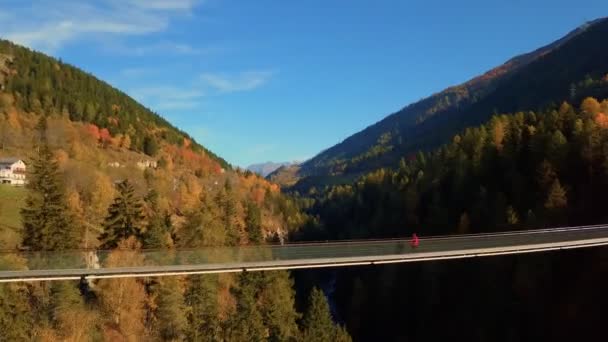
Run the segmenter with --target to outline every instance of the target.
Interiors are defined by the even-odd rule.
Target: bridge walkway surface
[[[346,241],[276,245],[226,247],[209,247],[194,249],[160,250],[68,251],[26,252],[0,251],[0,282],[111,278],[157,276],[236,272],[366,265],[466,258],[538,252],[608,245],[608,224],[596,226],[572,227],[487,234],[446,236],[422,238],[417,248],[412,248],[406,239]]]

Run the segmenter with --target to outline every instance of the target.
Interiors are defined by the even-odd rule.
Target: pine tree
[[[37,148],[38,152],[36,157],[32,160],[28,186],[28,194],[25,202],[25,206],[21,211],[24,232],[23,237],[23,245],[27,246],[34,250],[63,250],[77,247],[79,243],[78,231],[72,222],[67,205],[64,189],[59,172],[59,168],[46,139],[46,118],[42,116],[37,126],[40,139]]]
[[[295,310],[295,292],[293,289],[293,282],[286,271],[263,272],[263,279],[261,287],[260,301],[260,310],[264,321],[264,325],[268,327],[270,341],[288,341],[297,337],[299,333],[296,321],[301,317]]]
[[[305,341],[318,342],[333,342],[335,335],[335,328],[332,319],[328,303],[323,292],[315,287],[312,290],[309,299],[308,307],[302,322],[304,339]]]
[[[567,154],[568,142],[564,135],[560,130],[556,130],[553,135],[552,135],[547,148],[549,156],[555,165],[561,165]]]
[[[84,310],[84,303],[76,283],[73,281],[57,281],[50,284],[50,305],[51,321],[58,332],[65,337],[72,335],[75,328],[75,324],[74,320],[76,315]]]
[[[352,342],[352,339],[350,335],[344,326],[338,326],[336,329],[336,335],[334,341],[335,342]]]
[[[245,221],[246,226],[249,237],[250,242],[258,244],[263,242],[263,237],[261,223],[261,212],[259,207],[253,202],[249,201],[247,204],[247,209]]]
[[[143,145],[143,149],[144,153],[150,156],[155,156],[158,152],[158,144],[154,138],[149,136],[144,137]]]
[[[539,167],[537,171],[537,176],[538,182],[542,189],[546,189],[553,183],[557,176],[555,172],[551,163],[546,160],[543,160]]]
[[[187,335],[187,340],[196,341],[221,341],[221,328],[218,316],[218,300],[217,296],[218,290],[218,280],[217,275],[196,275],[189,278],[190,282],[185,297],[188,310],[187,318],[188,322]]]
[[[527,213],[526,220],[525,225],[526,223],[526,228],[529,229],[537,227],[538,223],[536,216],[532,210],[530,208]]]
[[[506,210],[506,215],[507,223],[510,225],[517,225],[519,222],[519,217],[517,213],[513,207],[512,206],[508,206]]]
[[[171,231],[171,221],[169,213],[160,213],[156,212],[150,217],[145,232],[142,233],[142,245],[144,249],[156,249],[169,247],[168,233]]]
[[[236,301],[236,311],[230,317],[227,323],[226,332],[226,340],[231,341],[261,341],[266,340],[267,332],[264,326],[262,316],[257,306],[256,291],[256,276],[244,271],[239,276],[238,287],[231,289]]]
[[[108,209],[108,214],[104,223],[104,231],[100,237],[101,245],[102,248],[115,248],[121,240],[124,240],[132,236],[141,237],[141,228],[144,218],[142,206],[139,200],[135,195],[135,190],[127,179],[117,185],[118,195]]]
[[[148,223],[145,230],[142,234],[142,247],[145,249],[157,249],[170,247],[169,239],[169,235],[172,226],[170,214],[166,212],[161,212],[157,204],[158,193],[153,190],[148,193],[144,199],[148,207]]]
[[[187,328],[186,308],[183,294],[180,288],[179,278],[173,277],[164,277],[156,286],[157,295],[156,300],[156,305],[155,316],[157,324],[157,329],[161,337],[165,340],[181,340]]]
[[[465,212],[463,213],[462,213],[459,220],[458,229],[458,233],[461,234],[466,234],[470,232],[470,220],[467,213]]]
[[[227,241],[226,241],[228,245],[238,245],[240,240],[238,228],[235,222],[236,212],[236,203],[230,182],[227,179],[223,189],[219,191],[216,197],[216,203],[221,209]]]
[[[559,179],[555,179],[550,189],[544,207],[550,210],[555,209],[561,209],[567,207],[567,199],[566,192],[559,182]]]
[[[11,341],[21,341],[32,340],[32,333],[34,321],[32,315],[32,310],[28,302],[28,298],[26,289],[23,285],[8,284],[0,284],[0,329],[2,340]]]

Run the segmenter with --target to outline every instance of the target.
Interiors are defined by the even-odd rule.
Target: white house
[[[0,158],[0,183],[4,184],[17,185],[17,186],[26,184],[26,167],[25,163],[21,160],[17,158]]]
[[[138,162],[137,163],[137,167],[142,170],[146,169],[147,168],[157,168],[157,161],[151,160],[142,160]]]

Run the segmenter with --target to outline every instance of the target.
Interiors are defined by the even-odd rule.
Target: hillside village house
[[[25,163],[21,160],[17,158],[0,158],[0,183],[4,184],[8,184],[17,186],[21,186],[26,184],[26,167]]]
[[[143,170],[147,168],[157,168],[157,161],[151,160],[140,160],[142,161],[138,161],[137,164],[136,164],[139,169]]]

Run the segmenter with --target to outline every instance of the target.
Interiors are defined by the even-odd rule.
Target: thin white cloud
[[[56,22],[43,26],[38,29],[34,28],[18,32],[7,33],[6,38],[20,44],[27,46],[44,50],[54,50],[60,47],[69,41],[76,39],[87,34],[116,34],[139,35],[159,31],[165,28],[166,24],[160,21],[155,23],[151,23],[129,24],[116,21],[90,21],[85,23],[79,20],[73,21],[65,20],[67,21]]]
[[[129,93],[132,97],[145,104],[156,111],[168,111],[175,110],[194,109],[200,106],[202,97],[205,95],[203,91],[199,89],[188,88],[184,87],[164,86],[159,86],[155,87],[145,87],[132,89]]]
[[[125,68],[119,71],[119,74],[124,77],[129,78],[140,77],[149,75],[154,73],[158,69],[152,68],[137,67],[134,67],[130,68]]]
[[[55,49],[67,41],[74,38],[74,32],[69,28],[73,25],[69,22],[61,22],[43,27],[37,29],[32,29],[16,32],[8,32],[5,37],[10,40],[19,44],[35,48],[48,49],[54,50]],[[54,37],[51,39],[48,37]]]
[[[199,1],[191,0],[103,0],[93,3],[71,0],[43,1],[25,4],[20,0],[5,0],[1,14],[3,21],[3,34],[6,38],[30,47],[43,50],[54,50],[72,41],[85,38],[89,39],[102,37],[144,35],[163,31],[167,29],[172,19],[181,14],[188,14]],[[182,50],[187,49],[182,46]]]
[[[197,1],[193,0],[129,0],[127,2],[132,4],[141,8],[153,10],[189,10],[194,7]]]
[[[185,100],[174,101],[168,100],[163,100],[158,103],[153,109],[160,112],[166,111],[187,110],[192,110],[197,108],[201,106],[201,101]]]
[[[201,75],[201,80],[208,86],[220,92],[225,93],[253,90],[262,86],[269,82],[275,73],[276,72],[267,70],[265,71],[250,71],[244,72],[234,75],[218,73],[205,73]]]
[[[201,48],[184,43],[178,43],[174,42],[162,41],[145,45],[134,45],[119,41],[107,42],[103,48],[106,52],[128,56],[135,56],[166,55],[207,55],[222,52],[222,48],[212,46]]]
[[[156,87],[146,87],[135,89],[132,93],[134,97],[138,98],[147,99],[163,97],[178,100],[189,100],[199,98],[205,95],[201,90],[175,87],[171,86],[158,86]]]
[[[156,111],[170,111],[201,108],[203,102],[203,98],[213,92],[228,93],[232,92],[253,90],[267,83],[270,78],[274,73],[270,71],[248,71],[229,77],[208,73],[201,76],[203,83],[201,84],[200,80],[196,80],[185,86],[179,86],[165,85],[161,82],[156,86],[149,86],[133,88],[127,92],[135,99]],[[154,69],[138,68],[123,69],[120,73],[123,77],[143,77]],[[266,146],[258,145],[251,153],[263,153],[265,149],[276,148],[273,146]]]

